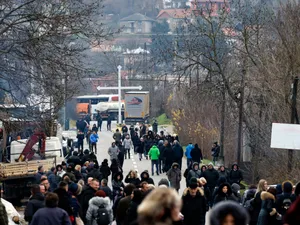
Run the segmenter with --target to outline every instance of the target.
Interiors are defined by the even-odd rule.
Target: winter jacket
[[[222,171],[217,172],[219,173],[219,177],[222,177],[227,178],[225,179],[229,182],[228,178],[229,174],[226,170]]]
[[[218,144],[216,147],[212,148],[211,152],[212,150],[212,156],[215,157],[219,157],[220,150],[220,146]]]
[[[102,175],[102,179],[106,179],[107,180],[111,173],[110,169],[107,163],[103,162],[102,163],[100,168],[100,172]]]
[[[37,184],[40,184],[41,178],[44,174],[45,176],[45,173],[41,172],[37,172],[35,176],[35,180]]]
[[[204,171],[203,176],[206,180],[207,182],[207,186],[211,188],[214,188],[216,185],[219,178],[219,173],[213,168],[211,169],[206,169],[208,170]]]
[[[100,181],[101,181],[103,176],[102,175],[100,171],[98,170],[100,169],[96,169],[94,168],[87,174],[87,178],[92,177],[99,180]]]
[[[167,166],[169,167],[164,169],[167,171],[171,168],[172,164],[174,161],[174,157],[173,150],[170,145],[166,146],[165,146],[163,154],[164,154],[164,157],[166,166]]]
[[[187,178],[187,182],[189,183],[190,179],[193,177],[198,178],[196,179],[201,178],[201,173],[202,175],[200,168],[199,170],[199,166],[198,162],[194,162],[196,163],[193,163],[192,170],[189,171]],[[196,171],[195,166],[198,166],[198,168]]]
[[[71,206],[71,195],[65,190],[61,188],[58,188],[53,192],[57,194],[59,199],[58,206],[60,208],[64,210],[68,213],[69,216],[73,215],[73,212]]]
[[[241,171],[240,171],[238,166],[236,171],[235,169],[234,171],[233,167],[236,165],[237,167],[237,164],[235,164],[232,166],[232,170],[230,171],[228,179],[231,184],[235,183],[239,184],[243,179],[243,175]]]
[[[132,140],[128,138],[129,139],[125,138],[123,142],[123,145],[125,149],[131,149],[131,148],[133,145]]]
[[[178,163],[174,163],[173,162],[172,167],[167,173],[167,176],[171,186],[172,187],[177,190],[181,189],[180,188],[181,174],[181,169],[180,171]],[[176,169],[173,167],[177,166],[177,168]]]
[[[300,223],[300,213],[299,215],[300,209],[300,199],[299,196],[289,209],[286,214],[284,218],[283,219],[284,224],[293,225],[299,225]]]
[[[82,208],[82,214],[85,215],[86,215],[87,209],[88,211],[89,203],[90,199],[94,197],[96,192],[97,191],[92,188],[93,187],[88,186],[82,193],[80,197],[80,204]],[[85,220],[85,218],[81,218],[84,220]]]
[[[100,188],[99,189],[105,192],[106,196],[107,197],[109,197],[112,201],[113,197],[112,190],[111,191],[110,187],[106,186],[100,186]]]
[[[183,204],[181,212],[184,216],[183,224],[186,225],[205,225],[206,207],[206,199],[205,199],[203,190],[200,188],[198,188],[195,198],[189,194],[190,190],[188,187],[184,192],[182,198]]]
[[[215,205],[220,202],[225,201],[232,200],[230,201],[235,201],[235,200],[232,195],[232,190],[230,184],[226,183],[224,183],[219,186],[217,194],[214,199],[214,205]],[[226,187],[228,188],[227,193],[224,193],[222,190],[224,186],[228,186]]]
[[[252,213],[251,211],[250,224],[257,224],[259,214],[261,209],[262,204],[261,193],[263,192],[260,192],[256,193],[253,201],[251,205],[252,205],[253,209]]]
[[[91,134],[90,137],[90,142],[93,143],[97,143],[99,138],[98,134]]]
[[[122,183],[123,178],[123,174],[121,172],[117,172],[119,173],[114,174],[114,177],[112,181],[113,195],[114,196],[119,195],[119,194],[121,190],[121,188],[124,188],[125,187],[123,181]],[[120,176],[120,180],[117,179],[118,176]]]
[[[119,149],[117,146],[113,147],[112,146],[108,149],[108,153],[110,157],[111,162],[113,159],[118,159]]]
[[[75,195],[72,195],[71,198],[71,202],[70,206],[71,206],[74,217],[78,217],[79,215],[80,209],[81,207],[79,202]]]
[[[123,224],[126,218],[127,212],[128,209],[131,201],[131,196],[127,196],[123,198],[119,201],[118,207],[117,205],[116,216],[116,220],[118,224]]]
[[[84,135],[82,132],[81,134],[77,134],[77,140],[78,144],[83,144],[84,142]]]
[[[159,157],[162,161],[164,158],[164,154],[165,146],[163,145],[163,141],[159,141],[158,143],[158,147],[160,152],[160,157]]]
[[[137,220],[138,214],[137,212],[139,204],[141,203],[139,202],[137,202],[132,200],[129,205],[127,212],[127,215],[126,220],[124,224],[127,225],[129,225]]]
[[[44,207],[44,197],[42,193],[38,193],[34,195],[29,199],[29,200],[25,209],[24,214],[24,218],[30,225],[30,223],[32,220],[33,216],[39,209]]]
[[[140,176],[141,178],[141,182],[148,182],[146,183],[151,184],[155,185],[155,184],[152,178],[150,178],[150,176],[148,172],[147,171],[143,171]],[[147,175],[145,178],[144,175]]]
[[[199,148],[194,147],[191,151],[191,152],[190,154],[193,161],[194,162],[202,163],[201,162],[201,161],[203,158],[201,149],[198,147]]]
[[[1,224],[6,225],[8,225],[8,217],[5,206],[4,205],[1,201],[0,199],[0,224],[3,225]]]
[[[81,161],[79,157],[77,156],[72,155],[69,159],[68,157],[67,163],[69,164],[72,163],[75,165],[73,166],[80,165],[81,165]]]
[[[145,150],[145,142],[143,141],[144,142],[140,141],[139,140],[137,147],[137,153],[143,154]]]
[[[137,187],[135,188],[138,188],[141,182],[139,178],[131,178],[129,174],[125,179],[126,184],[127,183],[133,184]]]
[[[158,160],[159,158],[160,152],[156,145],[153,145],[150,150],[149,153],[148,153],[151,160]]]
[[[183,154],[183,148],[178,144],[180,143],[176,143],[173,147],[174,157],[175,160],[181,160],[183,156],[184,152]]]
[[[113,138],[116,142],[120,142],[122,136],[120,132],[116,132],[115,134],[114,132]]]
[[[276,214],[277,212],[275,208],[275,199],[274,195],[268,192],[263,191],[261,194],[261,198],[262,202],[260,213],[259,213],[257,225],[272,225],[276,223]]]
[[[187,158],[188,159],[192,159],[191,152],[194,147],[192,144],[189,144],[186,148],[185,155]]]
[[[283,193],[279,195],[278,194],[276,201],[276,206],[277,212],[283,216],[285,215],[287,210],[284,207],[285,204],[283,203],[286,202],[292,203],[296,200],[296,196],[294,194],[290,193]]]
[[[58,185],[61,180],[61,177],[57,175],[52,172],[51,171],[48,175],[48,179],[50,186],[50,191],[52,192],[59,187],[58,186]]]
[[[49,208],[48,207],[40,209],[34,214],[31,224],[30,222],[30,225],[71,225],[71,222],[67,213],[67,212],[62,209],[57,207],[53,208]]]
[[[234,183],[231,185],[232,191],[232,196],[234,200],[238,203],[241,203],[242,199],[240,192],[240,188],[239,184]]]
[[[132,136],[131,134],[131,138],[134,146],[137,146],[138,145],[140,140],[137,132],[134,132]]]
[[[96,219],[98,215],[98,210],[101,206],[101,208],[105,208],[107,210],[111,223],[113,220],[113,214],[112,210],[110,206],[110,199],[107,197],[104,198],[96,196],[91,199],[90,198],[89,205],[86,215],[87,224],[96,225],[97,225],[97,223]],[[92,223],[89,222],[92,221]]]

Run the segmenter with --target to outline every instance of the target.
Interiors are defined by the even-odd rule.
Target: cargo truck
[[[130,124],[140,122],[144,123],[149,117],[149,111],[150,105],[149,92],[147,91],[131,91],[125,93],[125,122],[126,124]]]

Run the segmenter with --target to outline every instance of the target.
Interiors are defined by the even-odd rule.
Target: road
[[[164,172],[164,174],[151,176],[151,161],[149,160],[144,159],[141,161],[139,161],[138,157],[139,156],[134,154],[132,149],[131,155],[131,159],[126,159],[124,160],[123,171],[124,177],[128,174],[130,170],[135,169],[140,175],[144,170],[148,170],[150,175],[154,181],[155,185],[157,185],[159,181],[163,178],[167,178],[167,177]],[[99,141],[97,146],[98,152],[97,151],[97,156],[99,163],[99,164],[105,159],[109,159],[108,150],[108,149],[113,141],[113,133],[105,129],[101,129],[104,131],[98,133],[99,135]],[[182,176],[183,178],[181,182],[181,188],[179,192],[180,196],[182,193],[186,186],[185,178]],[[182,174],[185,170],[186,168],[186,160],[184,157],[182,163],[183,167],[182,170]],[[112,129],[113,131],[116,127],[116,123],[112,123]],[[103,122],[102,127],[106,128],[106,122]],[[210,225],[208,224],[210,223],[206,222],[206,225]],[[205,220],[208,222],[208,218]],[[109,182],[109,186],[112,186],[111,185]],[[208,214],[207,212],[207,217],[209,216]],[[110,178],[109,181],[110,182]]]

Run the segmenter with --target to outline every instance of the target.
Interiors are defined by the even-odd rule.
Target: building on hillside
[[[186,8],[187,6],[187,0],[163,0],[163,7],[164,9],[179,8]]]
[[[228,8],[229,7],[228,0],[189,0],[189,2],[187,3],[191,9],[195,10],[197,9],[201,9],[204,11],[208,10],[206,9],[211,9],[212,13],[215,14],[213,13],[217,14],[219,10],[223,9],[224,7]]]
[[[153,23],[156,21],[146,16],[139,13],[134,13],[136,14],[131,15],[120,20],[120,24],[122,29],[122,33],[131,34],[150,34],[152,30]]]
[[[156,19],[157,19],[158,22],[165,20],[168,22],[171,33],[175,31],[177,27],[181,26],[185,21],[185,19],[190,17],[192,12],[191,11],[190,9],[165,9],[160,11]]]

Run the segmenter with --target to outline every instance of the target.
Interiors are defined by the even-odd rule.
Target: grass
[[[169,119],[165,113],[161,115],[156,118],[158,124],[161,125],[171,125],[172,123],[171,119]]]

